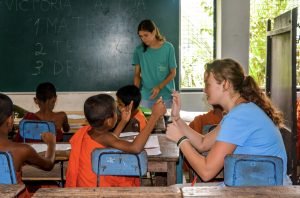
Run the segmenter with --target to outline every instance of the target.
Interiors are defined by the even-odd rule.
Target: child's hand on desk
[[[166,137],[172,141],[175,141],[173,142],[177,143],[179,139],[183,136],[185,135],[181,133],[182,129],[178,126],[176,122],[172,122],[174,123],[168,124],[166,133]]]
[[[43,141],[44,142],[49,145],[49,144],[53,145],[56,144],[56,136],[49,132],[44,132],[46,133],[42,133],[41,136],[41,137]]]

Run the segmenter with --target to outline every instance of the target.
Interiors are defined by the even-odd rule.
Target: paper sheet
[[[36,152],[40,153],[38,152],[45,152],[47,149],[47,145],[42,143],[38,143],[40,144],[30,144],[36,151]],[[62,151],[69,150],[71,149],[71,145],[69,144],[56,144],[56,150],[60,150]]]
[[[207,112],[199,112],[185,111],[181,110],[180,113],[180,117],[185,121],[189,122],[193,121],[196,116],[201,115]]]
[[[69,118],[67,119],[85,119],[85,116],[83,115],[74,114],[70,114],[66,116]]]
[[[135,136],[139,134],[138,132],[123,132],[125,133],[121,133],[119,137],[124,137]]]
[[[155,147],[157,148],[153,148],[145,149],[145,150],[147,153],[147,155],[150,155],[148,156],[153,155],[160,155],[161,153],[160,147]]]
[[[152,148],[158,148],[160,147],[158,139],[159,138],[155,135],[151,136],[153,135],[149,136],[149,137],[144,147],[145,149]]]
[[[159,138],[155,135],[150,135],[144,147],[146,152],[147,152],[147,155],[157,155],[161,154],[160,145],[158,139]],[[130,139],[132,140],[126,140],[131,142],[134,140]]]

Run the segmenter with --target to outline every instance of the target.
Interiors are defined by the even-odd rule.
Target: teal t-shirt
[[[156,49],[152,48],[147,48],[146,52],[143,52],[143,45],[141,44],[137,46],[134,52],[132,60],[132,65],[134,66],[139,63],[141,70],[141,92],[143,100],[150,100],[151,92],[153,88],[161,83],[169,74],[172,69],[177,67],[175,55],[175,51],[173,45],[169,42],[165,42],[161,47]],[[175,85],[174,80],[171,80],[160,92],[155,100],[162,96],[164,100],[171,99],[171,92],[175,89]]]

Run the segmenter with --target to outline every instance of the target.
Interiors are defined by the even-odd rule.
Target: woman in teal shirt
[[[177,67],[174,48],[172,44],[166,41],[164,37],[160,34],[159,30],[153,21],[149,20],[143,20],[138,26],[138,34],[142,42],[141,44],[136,47],[134,53],[132,61],[132,65],[135,66],[134,83],[137,87],[141,87],[141,91],[142,97],[141,106],[151,108],[152,106],[159,97],[162,97],[164,101],[167,108],[171,108],[172,102],[172,98],[171,94],[175,88],[174,78],[176,75],[176,67]]]

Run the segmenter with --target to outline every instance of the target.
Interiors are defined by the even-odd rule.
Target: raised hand
[[[41,137],[44,143],[45,142],[47,144],[56,144],[56,136],[49,132],[45,132],[41,134]]]
[[[181,103],[180,94],[176,91],[175,90],[172,94],[173,98],[172,109],[171,114],[172,120],[177,120],[180,116]]]
[[[162,99],[162,97],[160,97],[153,106],[152,109],[152,114],[160,117],[163,116],[166,112],[166,107]]]
[[[174,141],[176,144],[180,138],[184,135],[182,132],[183,128],[182,130],[176,122],[172,122],[174,123],[168,124],[166,133],[166,137],[172,141]]]
[[[126,106],[121,108],[122,109],[119,109],[121,113],[121,120],[125,121],[126,123],[130,120],[131,116],[131,112],[133,104],[133,101],[131,101],[129,105]]]

